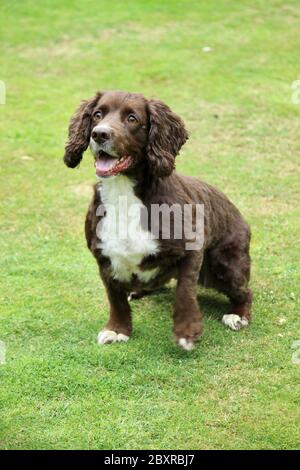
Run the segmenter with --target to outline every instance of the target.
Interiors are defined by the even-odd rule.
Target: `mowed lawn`
[[[292,103],[292,82],[300,77],[299,43],[300,1],[159,1],[75,1],[45,0],[41,2],[1,0],[0,78],[7,86],[6,105],[0,105],[1,283],[0,339],[6,346],[6,363],[0,365],[0,449],[152,449],[276,449],[300,448],[300,366],[294,342],[300,339],[299,286],[299,206],[300,106]],[[220,321],[228,306],[225,297],[199,288],[199,301],[205,316],[205,333],[195,351],[187,353],[176,348],[171,336],[171,307],[174,297],[174,284],[162,293],[133,303],[134,333],[129,343],[99,347],[95,338],[106,320],[108,305],[95,262],[86,248],[83,229],[85,216],[95,178],[91,155],[88,151],[79,169],[71,170],[63,165],[62,158],[68,120],[81,99],[90,97],[100,88],[136,91],[165,101],[185,120],[191,136],[177,160],[178,171],[199,177],[221,189],[237,204],[252,227],[252,287],[254,292],[253,321],[249,329],[236,333],[225,328]]]

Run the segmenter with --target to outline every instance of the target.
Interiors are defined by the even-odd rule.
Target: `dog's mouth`
[[[128,169],[131,165],[133,161],[132,157],[128,155],[120,157],[113,157],[101,150],[95,161],[96,175],[100,177],[111,176],[116,175]]]

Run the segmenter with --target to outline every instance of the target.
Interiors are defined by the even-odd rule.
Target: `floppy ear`
[[[102,94],[98,92],[95,96],[87,100],[83,101],[71,119],[69,127],[68,139],[66,143],[65,150],[64,161],[67,166],[73,168],[77,166],[81,161],[83,152],[86,150],[89,144],[91,130],[92,116],[92,112]]]
[[[170,175],[175,166],[175,158],[183,144],[188,140],[188,135],[183,122],[180,117],[173,113],[167,105],[158,100],[150,100],[148,103],[150,125],[148,142],[146,150],[146,154],[151,170],[154,176],[162,177]]]

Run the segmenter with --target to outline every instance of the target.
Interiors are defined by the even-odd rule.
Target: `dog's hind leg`
[[[236,331],[248,325],[251,319],[252,291],[248,288],[246,289],[241,289],[238,293],[238,297],[235,293],[231,295],[231,304],[230,313],[223,315],[222,322],[231,329]],[[228,295],[230,299],[230,294],[228,294]]]
[[[143,297],[152,295],[162,293],[167,291],[167,288],[164,286],[160,287],[159,287],[151,289],[139,289],[132,291],[129,293],[127,298],[129,302],[133,300],[137,300],[143,298]]]
[[[232,236],[224,238],[217,246],[210,250],[208,259],[211,277],[211,286],[221,292],[227,295],[231,302],[229,314],[223,315],[222,322],[231,329],[236,331],[248,325],[251,319],[251,315],[252,293],[248,286],[250,275],[250,263],[249,248],[250,234],[246,231],[242,236],[235,238]]]
[[[149,291],[141,289],[142,290],[138,290],[132,291],[128,294],[127,300],[128,298],[128,301],[137,300],[144,297],[144,296],[151,295],[151,293],[154,291]]]

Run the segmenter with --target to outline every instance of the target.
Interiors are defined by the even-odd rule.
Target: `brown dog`
[[[236,331],[250,322],[252,294],[248,286],[250,274],[250,258],[249,254],[250,230],[237,208],[220,192],[209,185],[194,178],[178,175],[174,169],[176,156],[188,137],[183,121],[161,101],[145,99],[142,95],[111,91],[96,94],[93,98],[83,102],[71,120],[64,160],[69,167],[76,167],[81,160],[83,153],[89,145],[95,158],[96,173],[101,181],[95,186],[85,225],[87,244],[97,261],[110,304],[110,317],[104,329],[99,333],[98,340],[99,344],[127,341],[132,332],[131,311],[127,295],[139,297],[160,287],[172,278],[177,278],[176,297],[173,312],[174,327],[173,331],[176,342],[184,349],[190,350],[202,333],[202,317],[197,300],[197,287],[199,282],[208,287],[212,287],[227,295],[231,302],[230,313],[223,316],[223,323]],[[160,213],[151,219],[148,212],[157,207],[182,209],[188,206],[193,208],[188,219],[181,215],[176,219],[174,212],[170,213],[170,236],[164,236],[164,222],[160,220]],[[203,235],[202,244],[194,245],[188,250],[186,242],[197,239],[197,207],[204,204]],[[174,235],[179,222],[189,221],[194,232],[192,237]],[[129,233],[127,222],[134,223],[134,230]],[[155,230],[158,236],[152,236]]]

